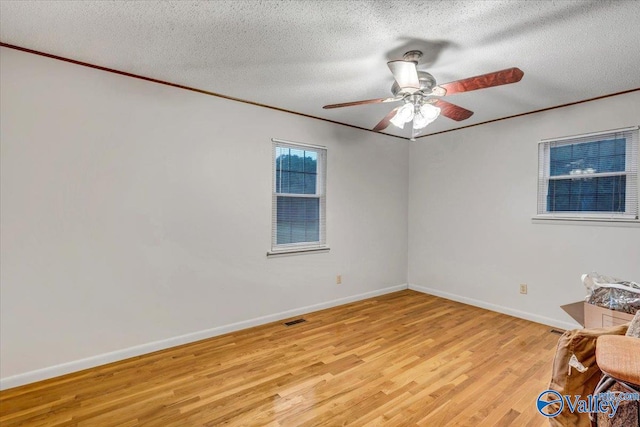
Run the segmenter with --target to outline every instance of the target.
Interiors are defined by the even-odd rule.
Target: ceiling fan
[[[402,60],[389,61],[387,64],[394,77],[395,81],[391,87],[392,97],[372,99],[345,103],[325,105],[323,109],[329,109],[369,104],[403,101],[402,105],[395,108],[380,121],[372,130],[382,131],[392,124],[402,129],[406,123],[412,122],[412,141],[418,133],[441,114],[453,120],[462,121],[473,115],[472,111],[438,98],[448,95],[519,82],[524,74],[521,70],[515,67],[439,85],[431,74],[417,69],[418,62],[422,56],[422,51],[413,50],[404,54]]]

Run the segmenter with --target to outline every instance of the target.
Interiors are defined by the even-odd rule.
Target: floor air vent
[[[551,329],[550,332],[551,333],[562,335],[565,332],[557,329]]]
[[[298,319],[290,321],[284,323],[285,326],[290,326],[304,322],[306,322],[306,320],[302,318]]]

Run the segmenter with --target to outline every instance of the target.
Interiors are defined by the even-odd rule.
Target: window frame
[[[272,138],[272,148],[271,152],[272,162],[271,173],[272,171],[272,210],[271,233],[271,250],[266,255],[274,255],[292,253],[319,252],[327,251],[329,249],[326,243],[326,179],[327,147],[323,146],[296,142]],[[314,198],[319,200],[318,206],[319,240],[313,241],[279,244],[277,242],[278,223],[277,218],[278,197],[305,198]],[[278,148],[288,148],[315,152],[317,156],[316,194],[282,193],[276,193],[277,172],[276,166],[276,154]]]
[[[598,221],[613,222],[638,222],[639,205],[638,205],[640,184],[638,170],[638,126],[623,128],[586,134],[540,140],[538,144],[538,188],[537,213],[534,219],[551,220]],[[626,175],[625,201],[625,212],[601,211],[548,211],[547,201],[550,180],[569,179],[569,176],[576,180],[581,175],[564,175],[551,177],[550,156],[551,148],[583,143],[589,143],[610,139],[624,137],[626,141],[625,154],[625,171],[594,173],[587,175],[592,178]]]

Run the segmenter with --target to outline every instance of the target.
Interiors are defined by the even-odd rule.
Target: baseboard
[[[439,290],[413,284],[409,284],[408,289],[467,304],[516,317],[566,330],[581,328],[577,323],[560,321],[555,319],[515,309],[487,302],[450,293]]]
[[[316,311],[341,305],[406,289],[408,284],[394,286],[337,299],[317,304],[302,307],[273,314],[183,335],[144,344],[65,363],[20,374],[0,379],[0,390],[3,390],[79,371],[165,349],[249,328]]]

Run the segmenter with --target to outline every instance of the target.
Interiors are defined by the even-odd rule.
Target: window
[[[272,221],[272,251],[276,252],[321,249],[325,247],[325,201],[326,149],[322,147],[273,140],[273,176]]]
[[[541,141],[539,145],[538,218],[624,220],[638,220],[638,127],[629,128],[578,136],[545,140]]]

